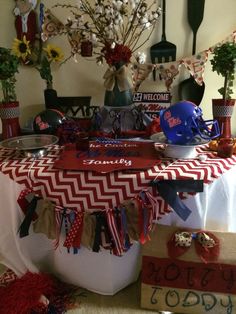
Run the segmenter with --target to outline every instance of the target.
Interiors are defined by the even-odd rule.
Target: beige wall
[[[60,96],[79,95],[92,95],[92,104],[98,104],[102,105],[104,92],[102,76],[107,67],[99,67],[93,62],[83,59],[79,56],[77,64],[71,59],[64,65],[58,69],[54,69],[54,86]],[[236,0],[205,0],[205,10],[204,19],[199,29],[197,36],[197,51],[201,51],[210,47],[223,39],[236,30]],[[21,110],[21,125],[23,126],[29,118],[34,117],[44,106],[43,92],[45,85],[36,70],[26,66],[21,66],[19,75],[17,73],[17,95],[20,102]],[[187,0],[167,0],[166,32],[167,40],[177,45],[177,59],[191,55],[192,45],[192,34],[187,22],[186,12]],[[15,36],[14,21],[14,15],[11,13],[14,6],[14,0],[0,0],[0,46],[11,47],[12,41]],[[211,99],[220,97],[217,90],[222,84],[222,79],[212,72],[210,63],[208,60],[205,73],[205,81],[206,87],[204,96],[201,106],[205,118],[212,118]],[[164,87],[159,81],[153,82],[151,76],[141,86],[141,90],[152,91],[163,91]],[[161,33],[161,26],[159,26],[154,33],[151,39],[143,50],[146,51],[149,59],[149,46],[160,41]],[[64,37],[50,39],[50,42],[62,46],[66,56],[69,54],[69,45]],[[182,74],[174,82],[172,91],[173,95],[173,101],[175,101],[178,83],[184,78]],[[236,136],[236,109],[232,119],[232,126],[233,132]],[[46,0],[42,2],[49,8],[59,1],[51,0]],[[53,8],[53,12],[57,15],[64,21],[65,17],[62,12],[57,11]],[[65,4],[70,1],[64,1]]]

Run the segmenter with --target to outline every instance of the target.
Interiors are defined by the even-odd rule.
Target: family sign
[[[102,173],[111,172],[117,170],[146,169],[152,167],[161,162],[152,142],[138,141],[131,141],[119,140],[109,141],[110,140],[102,142],[91,141],[89,144],[89,149],[85,151],[76,150],[73,146],[69,149],[65,149],[61,154],[58,160],[53,164],[57,168],[71,170],[75,170],[94,171]]]

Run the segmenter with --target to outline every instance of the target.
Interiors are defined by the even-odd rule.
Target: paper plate
[[[205,140],[200,137],[195,137],[192,142],[187,144],[188,145],[181,145],[168,143],[167,139],[164,134],[165,133],[159,132],[161,133],[156,133],[151,136],[150,139],[154,141],[155,145],[155,148],[158,149],[158,144],[164,144],[165,146],[164,152],[163,152],[166,157],[174,158],[189,159],[195,158],[197,155],[196,149],[195,149],[197,146],[205,144],[209,142],[209,140]]]

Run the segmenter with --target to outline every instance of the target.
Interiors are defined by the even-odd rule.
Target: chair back
[[[94,113],[91,107],[90,106],[91,100],[91,96],[66,96],[60,97],[58,96],[57,106],[59,110],[65,113],[68,117],[75,118],[90,118],[92,117]]]

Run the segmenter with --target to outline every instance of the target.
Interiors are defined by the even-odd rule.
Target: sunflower
[[[44,53],[41,59],[40,64],[36,66],[36,69],[39,71],[41,78],[45,80],[47,85],[47,88],[52,88],[53,84],[53,78],[51,68],[51,63],[55,62],[59,62],[63,60],[64,56],[61,49],[60,48],[53,45],[48,44],[43,50]]]
[[[52,62],[59,62],[63,60],[64,56],[60,48],[52,45],[48,44],[46,48],[44,48],[42,49],[46,52],[48,60]]]
[[[22,58],[23,61],[25,61],[27,57],[31,54],[30,46],[30,42],[26,40],[26,38],[24,35],[22,40],[15,38],[13,42],[12,49],[13,53],[19,58]]]

